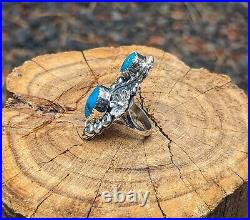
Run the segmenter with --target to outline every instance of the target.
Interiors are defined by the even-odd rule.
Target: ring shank
[[[132,105],[126,113],[120,118],[120,122],[126,126],[132,129],[141,135],[145,136],[149,136],[150,135],[152,130],[151,129],[152,127],[149,119],[147,115],[144,110],[134,103]]]

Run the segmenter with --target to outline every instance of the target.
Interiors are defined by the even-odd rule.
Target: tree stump
[[[185,217],[218,216],[245,216],[242,210],[246,209],[248,169],[248,98],[226,75],[210,73],[205,69],[192,69],[171,54],[154,48],[139,46],[125,46],[115,48],[111,47],[44,55],[35,58],[14,69],[7,79],[7,89],[15,95],[9,99],[3,111],[3,151],[2,185],[3,193],[3,210],[7,216],[41,217]],[[150,137],[144,138],[128,133],[127,129],[117,125],[113,125],[101,135],[90,141],[83,141],[79,135],[83,127],[83,107],[90,90],[98,84],[109,86],[119,75],[119,68],[124,58],[133,50],[147,56],[151,55],[155,57],[155,64],[147,79],[143,82],[137,100],[144,108],[152,121],[154,131]],[[149,197],[146,205],[142,207],[137,203],[104,203],[100,195],[104,191],[111,191],[115,187],[124,192],[135,191],[149,191]]]

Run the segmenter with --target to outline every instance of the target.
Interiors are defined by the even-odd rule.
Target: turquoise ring
[[[149,136],[151,129],[151,123],[146,113],[142,108],[135,104],[134,100],[141,82],[147,77],[150,70],[153,67],[154,59],[151,55],[147,58],[137,52],[133,52],[128,55],[122,64],[120,70],[121,74],[113,84],[109,87],[98,85],[92,90],[86,101],[84,111],[85,125],[84,123],[83,138],[86,139],[91,139],[97,135],[101,134],[103,130],[109,127],[114,122],[121,123],[130,128],[135,130],[145,136]]]

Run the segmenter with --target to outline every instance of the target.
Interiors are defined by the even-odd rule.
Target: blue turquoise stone
[[[138,53],[134,52],[130,54],[129,54],[125,60],[124,61],[120,69],[122,73],[123,72],[125,71],[132,66],[137,56],[137,54]]]
[[[91,114],[96,105],[97,101],[100,91],[100,87],[98,85],[92,92],[89,96],[86,103],[85,108],[85,112],[84,110],[85,117],[89,117]]]

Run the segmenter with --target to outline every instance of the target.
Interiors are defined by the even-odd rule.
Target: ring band
[[[133,104],[129,109],[129,110],[116,122],[121,123],[128,127],[132,129],[137,133],[143,136],[149,136],[152,132],[151,128],[152,128],[150,121],[147,115],[144,110],[134,103]]]
[[[122,75],[118,77],[116,81],[108,88],[100,85],[96,86],[87,99],[85,106],[84,114],[86,119],[82,137],[86,139],[91,139],[97,135],[101,134],[103,130],[109,127],[113,123],[121,123],[131,129],[144,136],[147,136],[151,134],[151,124],[149,119],[144,110],[134,103],[134,99],[141,83],[147,77],[150,70],[153,66],[154,60],[152,56],[146,57],[136,52],[133,52],[125,59],[120,69]]]

